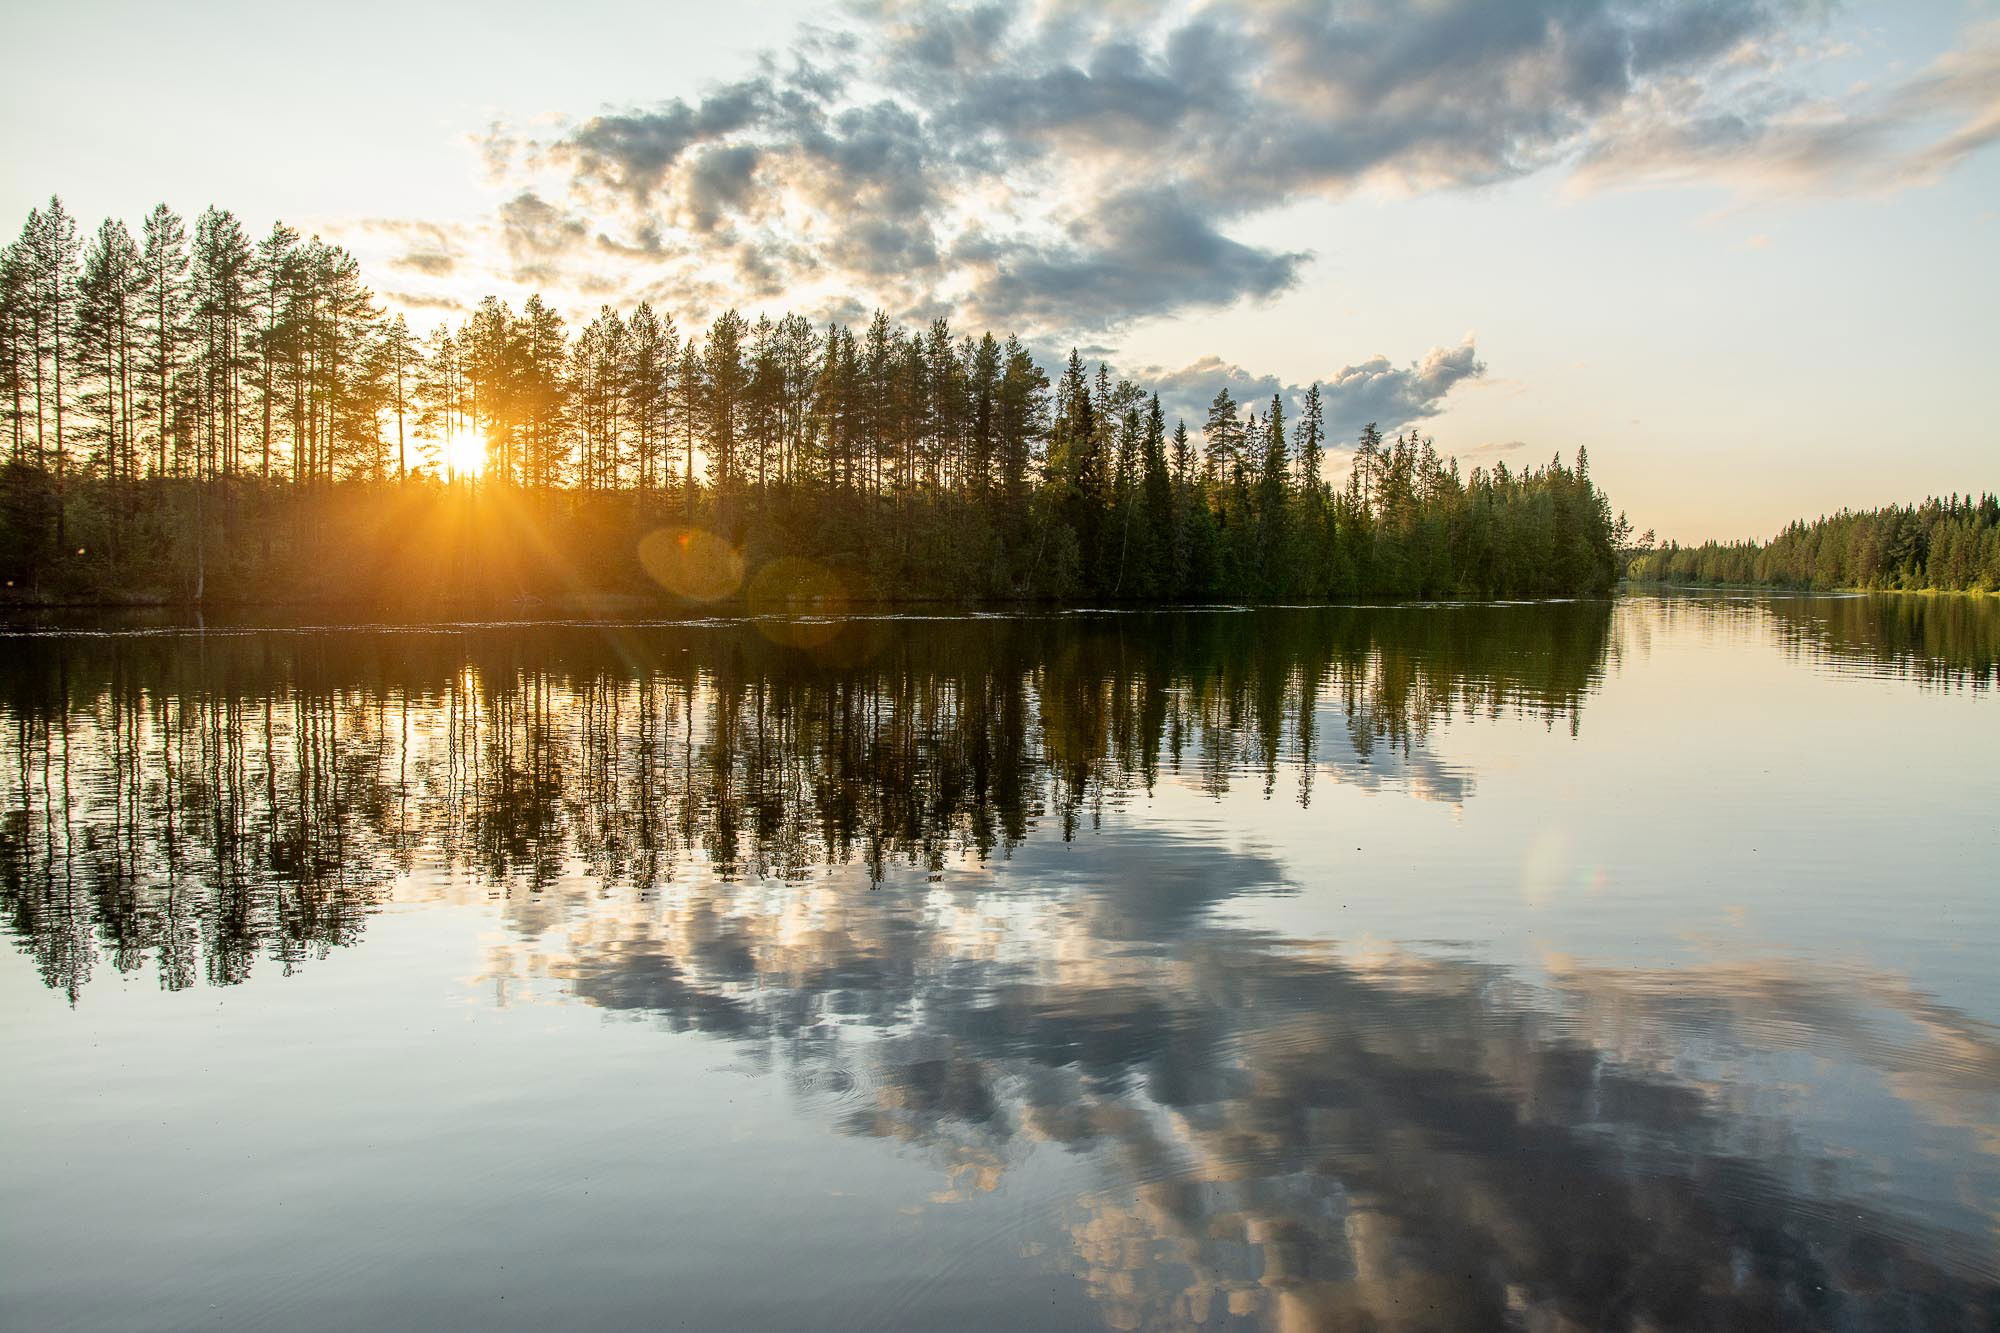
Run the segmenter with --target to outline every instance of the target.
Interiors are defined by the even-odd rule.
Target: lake
[[[2000,1307],[2000,598],[1683,596],[1563,603],[708,620],[665,624],[28,629],[0,638],[1,963],[0,1326],[25,1329],[1325,1327],[1994,1329]]]

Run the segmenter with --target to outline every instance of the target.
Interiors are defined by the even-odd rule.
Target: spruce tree
[[[1225,384],[1212,401],[1203,431],[1207,447],[1206,476],[1211,485],[1226,485],[1235,469],[1243,435],[1243,426],[1239,418],[1237,404]]]
[[[1156,392],[1150,398],[1145,417],[1142,456],[1143,480],[1142,486],[1146,565],[1143,587],[1148,596],[1162,596],[1174,591],[1175,509],[1172,478],[1167,457],[1163,410]]]
[[[1308,390],[1298,431],[1297,451],[1299,456],[1300,490],[1312,496],[1318,496],[1322,486],[1324,427],[1323,406],[1319,385],[1315,381]]]

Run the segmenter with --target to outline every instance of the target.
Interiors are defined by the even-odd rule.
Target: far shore
[[[848,599],[751,599],[738,595],[705,604],[639,593],[602,592],[553,597],[526,595],[514,598],[404,603],[374,599],[301,598],[292,600],[221,598],[197,600],[143,592],[120,598],[44,599],[16,594],[0,596],[0,623],[62,613],[174,613],[230,616],[263,613],[341,614],[408,623],[485,618],[526,621],[548,616],[569,617],[699,619],[706,616],[805,615],[847,615],[929,608],[956,611],[1065,611],[1103,608],[1124,611],[1195,611],[1224,607],[1377,606],[1551,600],[1544,598],[1439,597],[1435,598],[1386,597],[1310,601],[1225,599],[1189,602],[1107,599],[1016,599],[861,596]],[[2000,590],[1966,589],[1815,588],[1769,584],[1625,582],[1607,596],[1656,593],[1763,593],[1798,596],[1849,596],[1873,594],[1963,598],[2000,597]]]
[[[1889,594],[1915,596],[1971,597],[2000,597],[2000,589],[1978,589],[1896,588],[1843,586],[1835,587],[1821,587],[1760,583],[1700,583],[1627,581],[1620,585],[1620,591],[1721,592],[1726,591],[1767,592],[1809,595],[1838,595]]]

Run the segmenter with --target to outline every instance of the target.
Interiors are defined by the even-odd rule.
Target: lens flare
[[[703,529],[688,527],[662,528],[650,533],[639,542],[638,557],[647,574],[668,591],[691,602],[714,602],[734,594],[742,585],[746,566],[742,554],[726,540]]]

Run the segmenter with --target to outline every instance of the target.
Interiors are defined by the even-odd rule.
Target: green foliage
[[[1842,588],[2000,592],[2000,496],[1954,496],[1927,499],[1918,505],[1851,511],[1791,524],[1769,542],[1707,543],[1687,548],[1674,544],[1635,553],[1627,568],[1628,578],[1648,582],[1757,585],[1822,589]]]
[[[1246,416],[1226,387],[1216,394],[1198,446],[1143,388],[1071,354],[1055,389],[1018,339],[957,337],[944,319],[907,331],[878,311],[864,331],[724,311],[698,340],[643,303],[628,315],[606,305],[574,335],[538,295],[514,308],[490,296],[463,322],[419,339],[377,305],[352,254],[279,225],[254,243],[232,213],[208,208],[191,228],[163,205],[146,217],[138,240],[114,220],[80,246],[75,224],[55,199],[0,256],[0,426],[9,470],[0,482],[0,562],[17,598],[425,601],[657,593],[636,555],[642,538],[674,522],[704,527],[741,551],[748,568],[794,556],[831,570],[855,596],[1171,600],[1571,594],[1610,587],[1618,532],[1584,462],[1461,475],[1422,438],[1364,430],[1344,493],[1328,483],[1324,410],[1316,385],[1297,408],[1280,396]]]

